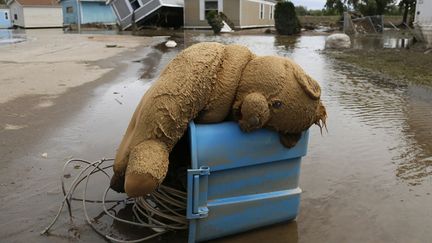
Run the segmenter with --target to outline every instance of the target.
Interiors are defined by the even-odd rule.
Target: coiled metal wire
[[[71,159],[64,164],[61,180],[61,184],[63,195],[63,200],[56,215],[52,221],[40,234],[47,234],[51,229],[59,218],[66,204],[69,214],[70,219],[72,222],[72,201],[81,201],[84,215],[87,222],[96,233],[111,241],[128,243],[141,242],[158,236],[173,230],[182,230],[188,228],[188,222],[185,215],[187,200],[187,193],[164,185],[161,185],[156,191],[144,197],[140,197],[132,199],[128,198],[120,200],[107,200],[108,193],[111,189],[108,185],[103,194],[101,200],[87,199],[87,192],[89,181],[91,176],[97,173],[101,173],[106,176],[109,181],[110,177],[106,170],[112,167],[114,159],[103,159],[92,162],[80,159]],[[92,221],[87,210],[87,203],[96,203],[100,204],[105,214],[114,220],[135,226],[150,228],[154,233],[148,236],[134,240],[122,240],[114,237],[109,234],[98,229]],[[136,220],[130,220],[121,218],[112,213],[107,207],[106,203],[114,203],[129,202],[133,202],[132,210]],[[85,165],[77,174],[68,188],[66,188],[66,184],[64,180],[66,174],[66,170],[71,164],[78,165]],[[81,183],[85,183],[81,198],[75,197],[74,194],[76,189]]]

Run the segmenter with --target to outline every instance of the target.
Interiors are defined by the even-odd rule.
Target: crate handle
[[[205,207],[199,207],[200,191],[200,176],[208,176],[210,173],[210,168],[207,166],[202,166],[198,169],[187,169],[187,191],[188,195],[187,214],[187,218],[190,219],[204,218],[208,216],[208,208],[204,206]]]

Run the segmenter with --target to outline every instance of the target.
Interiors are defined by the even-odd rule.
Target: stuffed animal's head
[[[304,72],[297,64],[286,58],[265,56],[252,59],[245,68],[242,75],[233,107],[234,116],[238,121],[241,128],[245,131],[250,131],[264,127],[267,127],[277,131],[281,134],[297,134],[309,128],[312,124],[316,124],[320,126],[325,125],[326,115],[326,111],[320,100],[321,90],[319,84]]]

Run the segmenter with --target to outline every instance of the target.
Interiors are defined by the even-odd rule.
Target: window
[[[18,20],[18,18],[17,14],[14,14],[14,20]]]
[[[270,5],[269,10],[269,19],[273,19],[274,17],[274,6],[272,5]]]
[[[140,8],[140,4],[138,0],[129,0],[130,3],[133,10],[137,10],[136,9]]]
[[[73,13],[73,7],[71,6],[67,7],[66,8],[66,13]]]
[[[217,13],[218,9],[218,1],[216,0],[207,0],[205,1],[204,12],[204,17],[207,16],[208,12],[212,11],[216,11]]]
[[[260,19],[264,19],[264,4],[260,4],[259,7],[259,17]]]
[[[8,20],[9,19],[8,14],[9,13],[5,12],[5,20]]]

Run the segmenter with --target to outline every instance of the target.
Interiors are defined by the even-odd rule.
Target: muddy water
[[[243,44],[259,55],[280,55],[292,58],[322,85],[323,99],[329,112],[328,131],[322,137],[317,127],[312,128],[308,154],[303,160],[301,177],[302,197],[301,210],[297,221],[277,225],[222,239],[216,242],[261,242],[265,240],[273,242],[430,242],[432,217],[432,90],[424,87],[401,84],[332,60],[322,53],[325,36],[278,37],[269,35],[259,36],[249,35],[245,36],[229,35],[216,36],[187,32],[183,38],[176,38],[180,48],[167,49],[162,45],[142,50],[139,57],[131,57],[129,67],[104,84],[78,88],[59,98],[52,110],[46,112],[44,121],[36,114],[27,115],[35,122],[25,129],[2,131],[1,135],[2,143],[1,154],[4,161],[0,170],[1,180],[1,201],[0,235],[7,241],[67,242],[78,235],[83,242],[103,241],[84,224],[77,205],[75,211],[78,215],[74,227],[68,224],[65,213],[53,237],[42,237],[38,235],[54,214],[61,196],[58,186],[58,179],[63,161],[72,156],[91,160],[103,157],[112,157],[134,109],[141,97],[164,66],[183,48],[197,42],[208,41]],[[107,221],[107,228],[123,235],[137,235],[136,229],[132,229]],[[186,240],[184,234],[175,234],[158,241],[182,242]],[[20,101],[23,105],[15,104],[16,112],[39,99],[31,97]],[[91,192],[91,196],[98,197],[106,182],[101,180]],[[21,119],[19,114],[5,117],[5,121],[13,121]],[[11,108],[2,107],[2,111],[11,114]],[[98,215],[98,209],[91,208],[92,215]],[[40,158],[45,151],[49,158]]]

